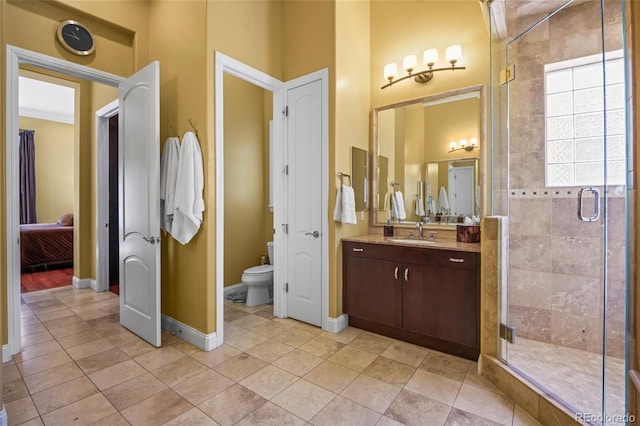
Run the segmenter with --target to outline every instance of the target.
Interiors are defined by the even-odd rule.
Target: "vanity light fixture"
[[[456,152],[454,151],[464,150],[469,152],[477,148],[479,149],[478,142],[477,138],[473,137],[475,138],[470,138],[467,142],[467,139],[461,139],[459,142],[451,141],[449,145],[450,151],[449,149],[448,153]]]
[[[434,48],[427,49],[423,54],[423,63],[428,69],[413,73],[417,66],[417,59],[416,55],[408,55],[403,60],[403,68],[408,74],[396,79],[398,72],[397,64],[393,62],[384,66],[384,78],[390,82],[380,88],[383,89],[403,80],[413,77],[414,81],[421,83],[428,83],[433,77],[433,72],[448,70],[452,71],[457,70],[464,70],[465,67],[456,67],[456,63],[462,58],[462,50],[460,45],[452,45],[447,48],[445,54],[447,60],[451,66],[438,68],[432,68],[438,60],[438,50]]]

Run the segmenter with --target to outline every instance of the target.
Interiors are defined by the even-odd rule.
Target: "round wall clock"
[[[92,34],[85,26],[78,22],[73,20],[68,20],[63,22],[58,26],[57,33],[57,38],[64,48],[75,54],[84,56],[89,55],[95,51],[95,42]]]

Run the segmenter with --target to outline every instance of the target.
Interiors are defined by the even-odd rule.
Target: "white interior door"
[[[287,307],[288,316],[321,327],[322,318],[322,236],[325,231],[322,226],[323,211],[322,204],[322,80],[317,80],[306,84],[288,86],[287,95],[288,116],[286,126],[287,138],[288,190],[288,231],[289,249],[287,255],[287,276],[288,280]]]
[[[160,277],[159,188],[159,63],[154,61],[119,85],[119,156],[118,163],[119,185],[120,305],[120,321],[122,325],[155,346],[160,346]]]
[[[449,169],[449,197],[451,214],[464,215],[472,215],[474,211],[474,168],[472,167],[454,167]]]

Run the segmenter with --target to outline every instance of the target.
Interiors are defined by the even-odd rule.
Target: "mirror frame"
[[[487,210],[485,204],[485,185],[486,179],[484,173],[484,163],[490,152],[487,145],[487,129],[486,116],[487,112],[486,103],[486,85],[480,84],[427,96],[378,107],[372,110],[371,171],[377,170],[379,150],[378,141],[378,112],[386,110],[418,103],[424,103],[474,92],[479,92],[480,104],[479,118],[480,122],[479,147],[478,163],[480,180],[478,183],[480,186],[479,205],[480,217],[482,218]],[[371,209],[370,216],[370,227],[381,227],[386,224],[378,222],[378,206],[373,203],[374,194],[378,194],[379,184],[375,173],[370,173],[371,179],[370,189],[371,188],[369,204]],[[393,223],[394,226],[410,228],[415,227],[417,222],[409,222],[405,223]],[[428,223],[424,225],[441,227],[444,225]]]

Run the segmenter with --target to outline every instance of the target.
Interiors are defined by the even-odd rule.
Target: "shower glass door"
[[[584,421],[596,424],[623,424],[625,405],[626,209],[626,139],[622,1],[524,2],[513,0],[497,0],[492,3],[492,63],[503,69],[503,80],[493,86],[493,177],[494,213],[509,216],[509,261],[500,322],[516,331],[513,344],[501,339],[500,355],[510,365],[551,394]]]

